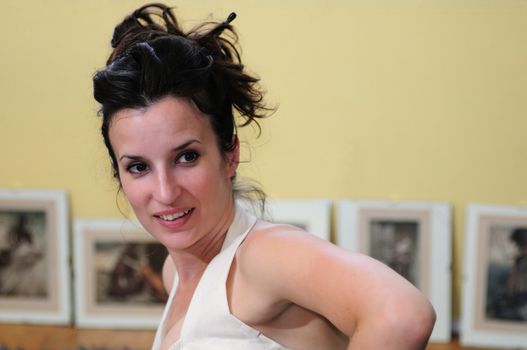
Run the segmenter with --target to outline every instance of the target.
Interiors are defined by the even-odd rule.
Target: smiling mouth
[[[172,214],[162,215],[158,215],[159,218],[165,221],[174,221],[187,215],[191,213],[194,209],[194,208],[181,212]]]

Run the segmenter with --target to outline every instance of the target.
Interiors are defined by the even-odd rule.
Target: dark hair
[[[115,27],[111,43],[113,50],[107,61],[107,66],[96,73],[93,78],[95,99],[101,104],[102,123],[101,132],[112,162],[115,177],[119,176],[117,162],[109,138],[109,128],[113,114],[124,108],[141,108],[146,107],[167,96],[186,97],[192,100],[202,113],[208,115],[220,149],[224,153],[232,151],[236,144],[236,127],[234,111],[238,112],[242,119],[240,126],[244,126],[254,122],[259,127],[257,119],[262,118],[271,110],[264,105],[262,91],[258,85],[258,78],[246,72],[242,63],[237,45],[238,37],[230,23],[237,15],[231,13],[225,22],[205,22],[186,33],[180,28],[172,9],[163,4],[154,3],[138,8]]]

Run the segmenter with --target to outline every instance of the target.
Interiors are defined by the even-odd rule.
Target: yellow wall
[[[246,64],[262,77],[270,101],[280,105],[278,112],[263,123],[263,135],[254,141],[255,131],[248,130],[242,134],[252,143],[252,150],[245,149],[244,157],[252,162],[242,166],[241,172],[260,181],[270,196],[277,198],[383,199],[448,201],[454,205],[454,270],[455,282],[454,313],[458,314],[462,263],[464,211],[468,202],[527,205],[527,18],[527,2],[522,0],[406,0],[244,1],[183,0],[170,3],[177,5],[184,19],[198,20],[212,13],[222,19],[233,9],[239,16],[234,23],[239,28]],[[91,97],[91,75],[104,63],[113,26],[127,13],[139,5],[141,1],[109,0],[79,1],[64,0],[36,1],[4,0],[0,25],[0,188],[64,188],[70,193],[73,218],[121,216],[116,207],[116,187],[110,178],[110,169],[98,132],[97,106]]]

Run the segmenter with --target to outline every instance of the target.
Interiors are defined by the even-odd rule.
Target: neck
[[[182,285],[190,283],[199,279],[211,260],[220,252],[229,228],[233,221],[235,212],[234,203],[230,203],[227,207],[223,216],[216,226],[214,230],[205,235],[191,247],[183,251],[169,250],[169,254],[174,262],[178,274],[179,284]]]

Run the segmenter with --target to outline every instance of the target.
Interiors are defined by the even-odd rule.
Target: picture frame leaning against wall
[[[66,192],[61,190],[16,189],[18,190],[0,189],[0,311],[0,322],[67,325],[71,322],[70,274],[68,201]]]
[[[500,205],[477,204],[473,203],[467,207],[463,283],[461,332],[460,343],[467,346],[475,346],[513,349],[527,349],[527,207],[519,207]]]

